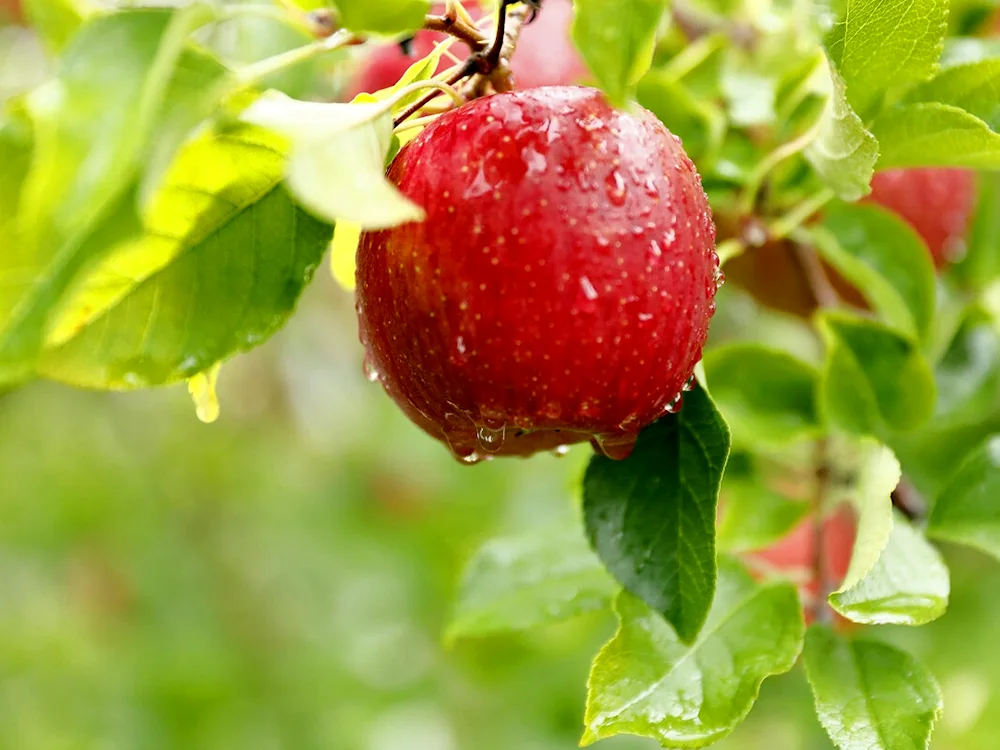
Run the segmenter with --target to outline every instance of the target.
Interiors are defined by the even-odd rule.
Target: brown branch
[[[815,488],[812,503],[812,517],[814,540],[814,555],[812,563],[814,580],[818,583],[816,599],[808,604],[814,623],[829,623],[832,619],[832,614],[827,604],[827,598],[833,587],[826,558],[825,527],[823,513],[830,484],[830,468],[828,464],[828,445],[825,438],[817,442],[814,454]]]
[[[838,307],[841,301],[839,296],[830,282],[814,248],[795,241],[793,257],[797,263],[817,303],[823,307]]]
[[[903,477],[891,495],[892,505],[912,522],[922,521],[927,515],[927,503],[909,480]]]
[[[444,15],[429,15],[425,18],[423,29],[430,31],[448,34],[469,46],[471,52],[480,52],[486,49],[488,42],[476,27],[470,25],[456,16]]]

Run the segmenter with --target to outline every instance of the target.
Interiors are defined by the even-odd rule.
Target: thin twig
[[[805,244],[795,242],[793,256],[809,286],[815,300],[821,307],[838,307],[841,301],[839,296],[829,281],[817,254],[814,248]]]
[[[474,52],[479,52],[487,48],[487,41],[474,26],[468,24],[460,18],[446,15],[427,15],[423,26],[426,30],[448,34],[465,43]]]
[[[909,480],[903,477],[891,495],[892,505],[912,522],[921,522],[927,515],[927,503]]]
[[[830,472],[828,462],[828,445],[825,438],[816,442],[814,454],[815,480],[816,484],[813,499],[812,517],[814,538],[814,557],[812,563],[814,579],[817,583],[818,590],[815,600],[810,603],[810,609],[814,623],[829,623],[832,619],[832,611],[826,606],[828,594],[834,589],[825,553],[825,527],[823,513],[829,487]]]

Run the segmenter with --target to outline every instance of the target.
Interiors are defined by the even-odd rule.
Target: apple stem
[[[441,24],[433,29],[450,33],[467,42],[473,50],[469,58],[443,82],[448,86],[454,86],[463,80],[477,74],[492,82],[497,90],[509,89],[510,74],[508,64],[520,35],[520,31],[529,14],[538,11],[537,0],[503,0],[499,11],[496,32],[491,46],[487,49],[486,42],[474,31],[477,40],[475,45],[454,32],[464,24],[457,15],[453,17],[447,13],[443,16],[428,16],[424,28],[432,28],[428,25]],[[394,128],[418,112],[441,94],[439,90],[429,92],[394,119]],[[524,7],[516,8],[508,14],[508,7],[518,3],[524,3]],[[482,87],[474,86],[470,91],[477,96]]]
[[[841,301],[839,296],[831,284],[815,250],[811,245],[794,242],[794,257],[803,275],[816,302],[823,307],[838,307]]]
[[[426,30],[448,34],[463,42],[474,52],[479,52],[485,49],[487,45],[487,41],[475,27],[467,23],[456,15],[446,14],[440,16],[428,15],[425,19],[423,27]]]
[[[813,576],[819,587],[815,600],[809,603],[810,611],[814,622],[829,624],[832,620],[832,611],[827,605],[828,597],[833,589],[833,583],[830,578],[830,572],[826,563],[823,509],[826,503],[830,477],[830,469],[828,463],[828,446],[826,438],[816,442],[814,457],[816,487],[813,498],[812,519],[814,539],[813,562],[812,560]]]

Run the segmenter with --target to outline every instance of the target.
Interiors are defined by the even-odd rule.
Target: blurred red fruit
[[[801,594],[806,601],[812,601],[823,594],[815,569],[817,542],[813,518],[807,518],[776,544],[766,549],[753,552],[751,557],[798,582]],[[856,528],[854,516],[847,506],[843,506],[823,522],[822,545],[822,563],[825,573],[831,584],[838,586],[846,575],[853,550]]]
[[[417,425],[449,445],[456,456],[472,461],[487,454],[524,455],[592,438],[615,458],[627,455],[640,429],[672,409],[700,356],[714,306],[718,270],[711,213],[697,173],[678,141],[650,113],[627,114],[613,109],[597,90],[578,87],[549,87],[485,97],[439,117],[398,154],[388,178],[428,213],[425,221],[362,235],[358,253],[357,304],[370,372]]]
[[[956,253],[960,252],[976,202],[976,185],[974,172],[968,170],[947,168],[890,169],[876,174],[872,182],[872,193],[865,199],[893,211],[910,224],[925,241],[938,269],[955,259]]]
[[[523,27],[518,46],[511,62],[516,88],[520,89],[580,82],[585,77],[587,69],[570,38],[570,27],[573,12],[571,0],[547,0],[544,9],[538,13],[535,21]],[[423,31],[417,33],[412,44],[412,55],[408,57],[397,43],[377,47],[371,52],[348,87],[345,98],[350,99],[362,92],[372,92],[393,86],[412,63],[426,56],[433,50],[436,43],[447,38],[445,34]],[[468,49],[463,43],[455,41],[448,50],[460,60],[467,58]],[[475,3],[465,2],[465,7],[477,19],[482,14]],[[454,63],[445,58],[438,67],[439,72]]]

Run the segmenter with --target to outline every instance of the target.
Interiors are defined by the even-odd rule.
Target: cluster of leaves
[[[628,461],[593,458],[582,484],[585,535],[574,529],[545,529],[488,544],[473,560],[448,632],[455,639],[526,628],[613,606],[621,627],[593,661],[584,742],[625,732],[649,736],[669,747],[699,747],[725,736],[747,715],[763,679],[788,671],[803,653],[820,720],[839,747],[925,747],[942,702],[933,676],[906,652],[829,626],[826,606],[853,623],[921,625],[944,613],[949,574],[928,535],[1000,554],[1000,333],[1000,181],[986,170],[980,176],[980,206],[963,261],[938,279],[923,241],[903,222],[877,207],[856,205],[878,169],[934,165],[990,170],[1000,167],[995,98],[1000,52],[988,39],[948,36],[946,0],[756,5],[720,0],[668,8],[667,0],[576,0],[574,39],[599,85],[622,107],[637,99],[678,134],[700,169],[719,223],[753,218],[770,238],[795,237],[858,288],[868,309],[825,309],[809,322],[783,321],[780,341],[761,341],[760,317],[725,314],[743,303],[734,292],[724,292],[700,387],[685,396],[684,409],[646,430]],[[412,130],[394,129],[393,120],[434,73],[440,53],[415,63],[395,88],[347,105],[297,101],[284,94],[304,94],[281,76],[317,59],[337,68],[336,48],[369,34],[407,34],[423,22],[427,0],[336,0],[341,32],[245,66],[220,58],[210,32],[238,15],[238,6],[191,5],[102,11],[71,0],[29,0],[27,12],[57,62],[48,82],[8,102],[0,122],[0,388],[41,377],[90,388],[150,387],[188,379],[205,403],[218,363],[267,339],[286,321],[333,237],[421,217],[382,177],[385,159]],[[846,503],[859,522],[850,569],[809,607],[819,620],[807,630],[795,586],[747,572],[745,553],[781,540],[805,515],[823,515]],[[904,475],[931,504],[929,516],[915,524],[894,512],[890,496]],[[967,32],[980,8],[954,7],[952,32]],[[275,6],[305,42],[310,16]],[[754,252],[741,234],[725,255]],[[719,493],[726,505],[717,540]],[[802,226],[822,206],[822,221]]]

